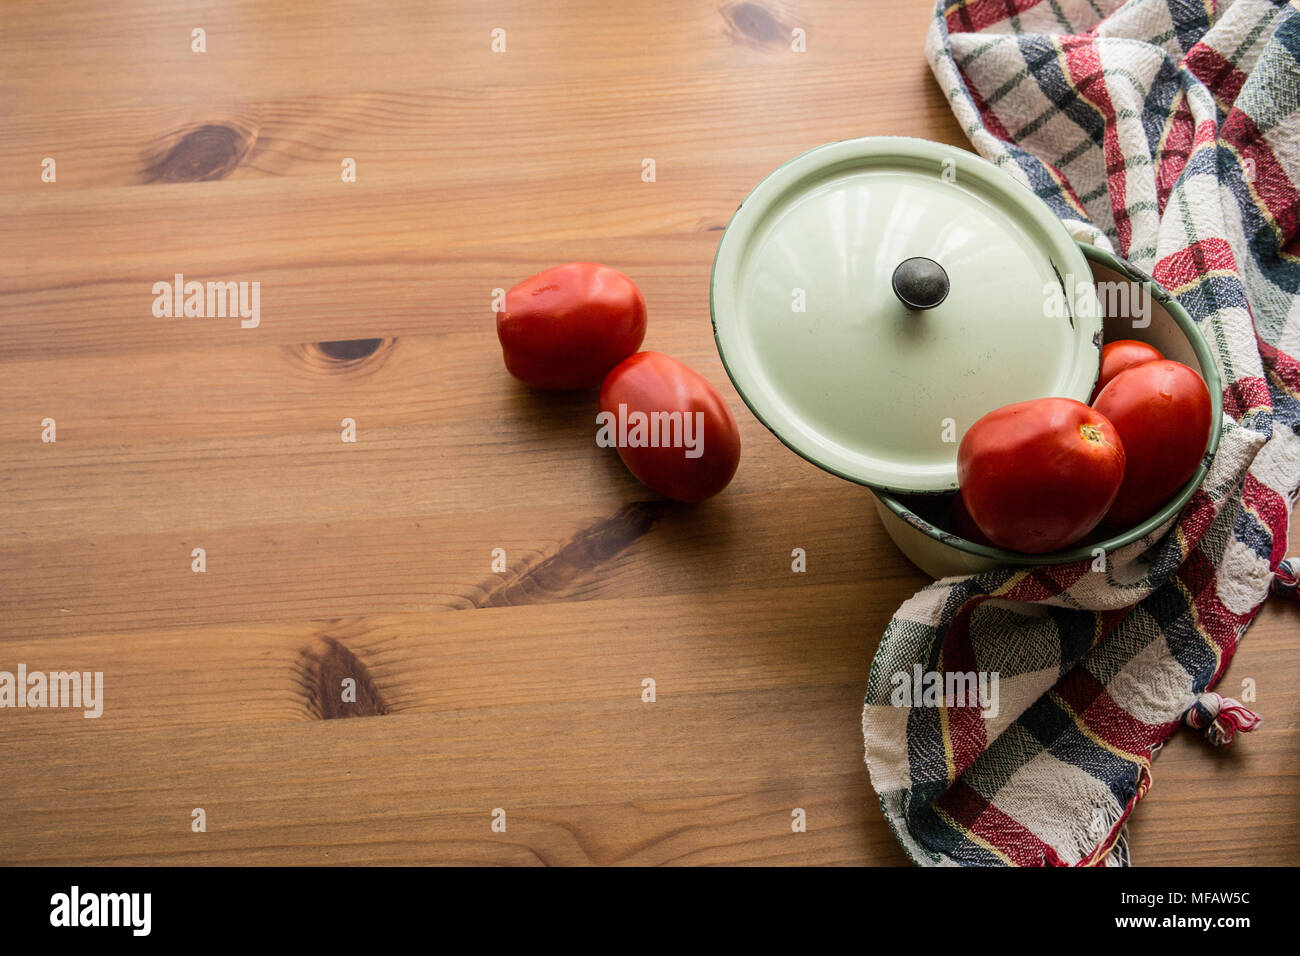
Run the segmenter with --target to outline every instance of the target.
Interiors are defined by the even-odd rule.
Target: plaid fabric
[[[1223,742],[1255,718],[1246,708],[1207,692],[1221,676],[1283,561],[1289,513],[1300,478],[1300,241],[1300,122],[1300,12],[1286,4],[1247,0],[961,0],[939,3],[926,44],[927,59],[977,151],[1035,191],[1077,236],[1118,252],[1172,291],[1204,332],[1223,374],[1225,415],[1221,444],[1208,478],[1175,523],[1112,555],[1103,574],[1086,563],[944,579],[905,601],[888,626],[871,669],[863,715],[867,763],[885,815],[912,859],[930,865],[1124,865],[1128,860],[1124,821],[1151,784],[1151,758],[1185,718]],[[996,672],[1000,678],[997,714],[976,707],[905,705],[925,672]]]

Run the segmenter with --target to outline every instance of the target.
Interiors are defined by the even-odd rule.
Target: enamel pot
[[[1006,566],[1059,563],[1107,552],[1142,537],[1175,516],[1199,485],[1217,444],[1222,415],[1220,382],[1213,359],[1194,322],[1164,289],[1111,254],[1075,242],[1062,224],[1029,189],[973,153],[933,142],[899,137],[871,137],[825,145],[798,156],[766,177],[741,204],[719,242],[711,282],[711,310],[715,340],[725,368],[747,406],[787,447],[822,469],[871,488],[885,530],[909,559],[936,578]],[[1211,435],[1200,470],[1156,515],[1121,534],[1086,540],[1068,551],[1030,555],[968,542],[951,531],[947,505],[957,488],[956,450],[965,430],[986,412],[1014,402],[1055,395],[1087,402],[1098,377],[1103,337],[1142,339],[1201,373],[1213,398]]]

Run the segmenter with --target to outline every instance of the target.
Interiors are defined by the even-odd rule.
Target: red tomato
[[[1063,548],[1086,536],[1103,518],[1119,490],[1125,472],[1125,449],[1114,427],[1100,412],[1072,399],[1051,397],[1013,404],[992,411],[970,426],[958,448],[958,474],[961,498],[973,522],[999,547],[1030,553],[1045,553]]]
[[[667,497],[684,502],[698,502],[722,491],[733,478],[740,459],[740,443],[737,425],[728,406],[708,381],[684,364],[661,353],[646,351],[630,356],[611,371],[600,390],[597,442],[603,445],[615,445],[626,467],[644,484]]]
[[[1211,398],[1206,384],[1194,370],[1178,362],[1164,359],[1132,367],[1119,373],[1099,394],[1093,406],[1113,422],[1127,453],[1127,468],[1122,486],[1105,520],[1109,526],[1130,527],[1151,516],[1181,488],[1199,467],[1209,439],[1212,415]]]
[[[1094,402],[1101,391],[1116,375],[1130,367],[1164,358],[1163,354],[1153,346],[1137,340],[1117,340],[1104,345],[1101,356],[1099,377],[1090,401]]]
[[[638,349],[646,332],[646,306],[640,290],[624,273],[596,263],[576,262],[547,269],[515,285],[506,295],[504,311],[497,313],[497,331],[508,371],[527,385],[545,390],[570,390],[597,386],[614,366]]]

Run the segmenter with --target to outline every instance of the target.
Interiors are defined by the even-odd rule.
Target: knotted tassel
[[[1214,746],[1226,746],[1232,741],[1238,731],[1244,733],[1254,730],[1261,722],[1261,718],[1236,700],[1211,692],[1201,693],[1194,705],[1186,712],[1185,719],[1187,725],[1195,729],[1205,729],[1207,738]]]
[[[1284,559],[1279,564],[1274,573],[1272,588],[1275,593],[1282,596],[1300,596],[1300,573],[1292,559]]]

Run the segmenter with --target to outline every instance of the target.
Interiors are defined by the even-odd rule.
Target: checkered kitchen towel
[[[1175,523],[1112,556],[1105,574],[1089,571],[1089,563],[944,579],[905,602],[888,626],[870,672],[863,718],[867,762],[883,811],[911,858],[932,865],[1122,865],[1129,861],[1124,822],[1150,784],[1151,757],[1184,720],[1222,744],[1258,719],[1244,707],[1206,691],[1218,681],[1271,585],[1295,587],[1295,573],[1284,560],[1289,512],[1300,480],[1300,194],[1300,8],[1257,0],[946,0],[938,5],[925,48],[934,72],[975,149],[1040,195],[1077,236],[1116,251],[1171,290],[1204,331],[1225,381],[1223,438],[1208,479]],[[998,673],[998,707],[902,705],[937,672]]]

